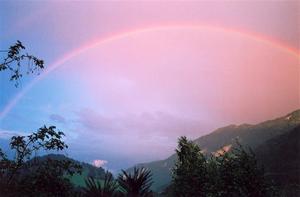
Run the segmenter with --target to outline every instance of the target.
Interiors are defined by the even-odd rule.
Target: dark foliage
[[[83,189],[84,192],[83,192],[85,196],[90,197],[109,197],[114,196],[118,187],[117,183],[113,178],[112,174],[108,172],[106,172],[103,184],[101,184],[97,179],[96,181],[93,177],[89,177],[85,182],[86,182],[86,188]]]
[[[21,41],[18,40],[14,45],[10,46],[10,48],[6,51],[1,51],[3,52],[7,52],[7,56],[6,57],[2,63],[0,63],[0,71],[8,70],[12,73],[10,77],[10,81],[15,81],[15,86],[18,86],[19,82],[17,81],[23,76],[22,71],[26,70],[25,71],[27,74],[37,72],[44,68],[44,61],[34,56],[24,52],[25,48]],[[27,63],[27,69],[25,69],[21,66],[25,63],[23,62]]]
[[[208,175],[210,179],[209,183],[211,196],[236,196],[255,197],[276,196],[276,191],[272,184],[266,179],[265,174],[263,168],[258,165],[255,155],[251,149],[246,150],[237,142],[237,147],[232,149],[230,152],[223,152],[223,154],[213,157],[207,162],[208,166]]]
[[[225,149],[217,154],[213,155],[209,158],[206,158],[201,152],[198,146],[191,141],[188,141],[185,136],[179,139],[177,152],[178,160],[173,170],[173,180],[171,186],[167,188],[166,194],[170,196],[191,197],[195,196],[196,197],[206,196],[213,197],[221,197],[226,196],[237,197],[241,196],[246,197],[257,197],[276,196],[277,194],[275,189],[266,178],[264,174],[264,170],[258,165],[255,155],[250,149],[246,150],[237,142],[237,147],[228,152]]]
[[[39,151],[51,151],[55,150],[58,151],[66,149],[68,147],[62,140],[64,133],[56,130],[55,126],[48,127],[44,126],[37,131],[27,136],[13,136],[10,144],[11,150],[15,152],[15,156],[11,161],[0,149],[0,194],[7,196],[69,196],[70,192],[72,192],[72,185],[66,177],[66,176],[81,172],[81,166],[70,161],[66,160],[53,160],[49,158],[42,161],[34,157],[33,154]]]
[[[125,196],[132,197],[146,197],[153,196],[152,192],[150,188],[152,184],[151,171],[144,168],[136,168],[135,166],[132,173],[129,173],[123,170],[122,171],[118,178],[118,182]]]
[[[205,185],[207,181],[206,172],[206,160],[204,156],[200,151],[200,148],[195,144],[190,141],[185,137],[180,137],[176,151],[178,158],[178,160],[175,165],[173,173],[174,173],[173,180],[174,194],[177,196],[204,196],[204,192],[206,192]]]

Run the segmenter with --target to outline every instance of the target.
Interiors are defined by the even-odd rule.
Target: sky
[[[24,77],[17,88],[9,80],[9,73],[0,73],[0,141],[7,141],[11,135],[29,133],[44,125],[55,125],[66,134],[66,141],[70,147],[66,152],[70,157],[115,171],[129,167],[137,163],[163,159],[174,153],[178,136],[185,135],[193,139],[204,135],[220,127],[231,124],[256,123],[281,116],[300,108],[300,53],[299,49],[300,25],[300,1],[58,1],[48,1],[0,1],[0,49],[6,49],[18,40],[22,41],[28,52],[45,60],[46,69],[38,76],[32,75]],[[0,58],[6,57],[2,52]]]

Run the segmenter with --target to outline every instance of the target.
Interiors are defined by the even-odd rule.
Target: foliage
[[[118,175],[118,182],[120,186],[122,191],[124,192],[126,196],[131,197],[147,197],[152,196],[152,192],[150,188],[152,184],[152,176],[151,171],[144,168],[136,168],[135,166],[132,173],[128,173],[122,169],[122,173]]]
[[[4,52],[8,52],[6,57],[2,63],[0,63],[0,71],[8,70],[12,72],[11,76],[10,77],[10,81],[15,81],[15,86],[18,86],[18,80],[23,76],[22,71],[25,70],[21,67],[24,61],[28,62],[27,63],[27,69],[26,74],[37,72],[44,68],[44,61],[38,58],[33,55],[29,55],[29,54],[24,52],[25,48],[21,41],[18,40],[14,45],[10,46],[9,50],[8,50]]]
[[[71,190],[72,186],[66,176],[81,172],[81,166],[68,160],[53,160],[49,158],[42,161],[33,156],[33,153],[37,153],[39,151],[51,151],[55,150],[58,151],[66,149],[68,147],[62,140],[64,133],[60,131],[56,131],[56,127],[52,126],[48,127],[44,126],[37,131],[27,136],[13,136],[11,139],[10,146],[11,150],[15,152],[15,156],[11,161],[0,148],[0,194],[5,193],[9,196],[35,196],[38,192],[40,196],[67,196]]]
[[[178,158],[178,160],[175,165],[173,172],[173,182],[174,192],[176,196],[203,196],[206,190],[205,188],[207,180],[206,173],[206,160],[204,156],[200,151],[200,149],[197,145],[190,141],[185,137],[180,137],[178,143],[178,147],[176,151]]]
[[[178,147],[176,151],[178,159],[173,170],[173,179],[172,184],[168,189],[167,194],[173,196],[195,196],[199,197],[204,196],[214,197],[229,196],[236,197],[234,196],[253,197],[276,196],[275,189],[265,177],[263,168],[259,167],[255,155],[251,149],[245,150],[237,141],[237,146],[228,152],[224,151],[220,154],[211,155],[209,158],[205,157],[201,152],[198,146],[191,141],[188,141],[186,137],[181,137],[178,143]]]
[[[210,192],[212,196],[236,196],[255,197],[276,196],[275,190],[268,180],[265,177],[263,168],[258,165],[255,155],[251,149],[245,150],[237,141],[237,147],[232,149],[229,153],[224,151],[224,154],[211,158],[208,162],[210,168],[215,170],[214,174],[210,173],[208,174],[211,180],[209,183],[211,187]]]
[[[83,189],[84,193],[85,196],[92,197],[109,197],[114,195],[118,186],[116,181],[113,180],[113,177],[111,173],[107,172],[106,172],[104,180],[104,183],[102,184],[98,181],[93,178],[94,177],[89,177],[89,178],[85,180],[86,184],[86,188]]]

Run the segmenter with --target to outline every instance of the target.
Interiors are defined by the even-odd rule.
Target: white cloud
[[[100,168],[98,167],[103,167],[104,165],[108,163],[108,161],[104,160],[94,160],[92,163],[94,166]]]

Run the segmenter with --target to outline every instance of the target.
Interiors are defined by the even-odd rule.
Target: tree
[[[174,195],[179,196],[185,196],[189,197],[196,196],[205,196],[206,188],[207,177],[206,170],[206,158],[201,152],[199,147],[191,141],[190,141],[185,137],[180,137],[178,141],[178,147],[176,150],[178,160],[177,161],[173,170],[173,180],[172,182],[174,190]]]
[[[86,186],[83,190],[84,195],[88,197],[112,197],[116,193],[116,189],[118,188],[117,182],[113,180],[113,178],[112,174],[107,171],[105,174],[104,183],[102,184],[98,181],[93,178],[94,177],[89,177],[89,178],[85,180]]]
[[[251,149],[246,150],[237,142],[236,146],[229,151],[224,150],[219,152],[219,154],[203,155],[197,145],[185,137],[180,137],[178,143],[178,147],[176,151],[178,159],[173,170],[173,176],[172,185],[168,188],[167,195],[185,197],[185,196],[198,197],[204,196],[207,197],[221,197],[225,196],[238,197],[257,197],[276,196],[277,194],[275,189],[265,177],[263,168],[258,165],[255,155]]]
[[[25,70],[27,74],[31,73],[38,72],[38,74],[41,69],[44,69],[44,61],[38,58],[33,55],[30,55],[24,51],[26,49],[22,42],[18,40],[18,41],[7,50],[3,51],[3,50],[0,52],[7,52],[7,56],[4,59],[2,63],[0,63],[0,71],[4,71],[7,70],[11,72],[10,81],[15,81],[15,86],[18,86],[19,82],[18,81],[23,75],[23,71]],[[22,65],[25,63],[23,62],[27,62],[27,70],[24,69]]]
[[[14,159],[9,159],[0,147],[0,195],[11,196],[71,196],[73,186],[66,177],[75,173],[81,173],[81,166],[69,160],[57,160],[49,158],[42,160],[34,156],[39,151],[59,151],[69,148],[62,140],[64,133],[60,131],[56,131],[56,127],[52,126],[48,127],[44,126],[37,131],[27,136],[14,136],[11,138],[10,147],[15,154]],[[19,79],[23,76],[22,72],[26,71],[27,74],[37,72],[44,68],[44,61],[36,57],[25,52],[25,46],[19,41],[18,41],[7,50],[2,52],[8,52],[2,63],[0,61],[0,71],[5,71],[7,70],[11,72],[10,81],[15,81],[15,86],[18,86]],[[27,64],[27,71],[23,65],[26,60]]]
[[[254,153],[250,148],[247,151],[238,141],[235,147],[229,152],[224,152],[224,154],[219,155],[214,158],[210,160],[210,166],[215,165],[214,169],[215,169],[217,177],[217,181],[213,185],[211,192],[219,195],[214,196],[237,196],[254,197],[277,196],[276,192],[270,181],[266,179],[263,167],[259,166],[257,162],[256,157]],[[210,177],[214,177],[210,173]],[[217,193],[214,191],[218,191]]]
[[[35,196],[38,192],[40,196],[68,196],[72,186],[66,176],[81,172],[81,166],[70,161],[66,160],[55,160],[48,158],[45,160],[40,160],[33,155],[40,151],[60,151],[69,147],[61,140],[65,133],[56,130],[56,126],[52,126],[48,127],[44,126],[31,134],[27,136],[13,136],[11,139],[10,146],[11,150],[15,153],[15,157],[11,161],[0,148],[0,194],[4,192],[8,196],[20,196],[24,195]]]
[[[152,184],[152,175],[150,170],[143,168],[136,168],[135,166],[132,173],[128,173],[122,169],[122,173],[118,175],[118,182],[121,187],[121,189],[125,194],[125,196],[132,197],[148,197],[153,196],[152,192],[150,188]]]

